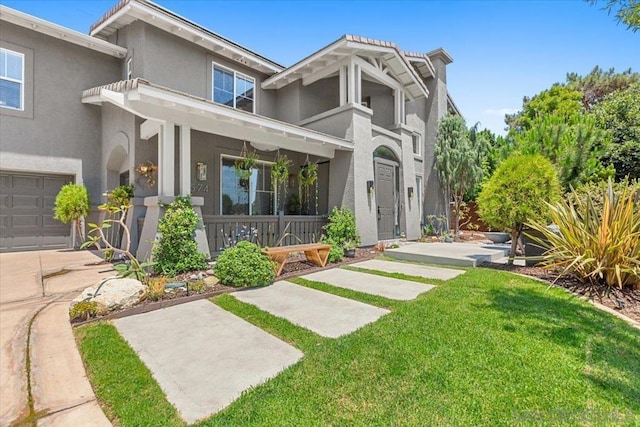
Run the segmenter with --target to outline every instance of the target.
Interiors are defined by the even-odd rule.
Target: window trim
[[[236,155],[221,154],[219,163],[220,167],[219,176],[220,182],[219,189],[219,216],[233,216],[235,215],[224,214],[223,211],[223,159],[228,159],[235,160],[244,158]],[[277,203],[278,199],[277,194],[277,187],[273,191],[273,207],[274,215],[263,215],[266,216],[278,216],[277,207]],[[262,160],[257,160],[255,164],[263,164],[272,165],[276,163],[274,162]],[[251,212],[251,205],[249,202],[249,212],[246,216],[254,216]],[[250,186],[250,180],[249,183]]]
[[[418,158],[422,158],[422,135],[419,133],[416,132],[412,133],[412,150],[414,157]],[[414,138],[417,138],[417,146],[418,150],[417,153],[414,149]]]
[[[126,75],[127,80],[131,80],[133,75],[133,64],[132,62],[133,58],[132,56],[128,58],[126,65],[127,69],[126,70],[127,74]]]
[[[1,47],[0,51],[4,51],[13,55],[20,57],[22,65],[21,70],[21,81],[8,77],[3,77],[0,75],[0,80],[5,80],[11,82],[20,84],[20,108],[17,108],[5,105],[0,105],[0,108],[4,108],[9,110],[25,112],[25,77],[26,57],[24,53]],[[7,66],[7,63],[4,64]]]
[[[424,182],[422,174],[415,174],[416,196],[416,202],[418,206],[419,223],[422,228],[423,224],[423,202],[424,204],[423,196],[423,192]]]
[[[234,109],[238,109],[236,106],[237,91],[236,82],[238,75],[244,78],[253,82],[254,89],[253,102],[253,107],[251,113],[256,113],[257,101],[257,88],[256,79],[253,77],[229,67],[216,62],[212,60],[211,73],[211,100],[215,103],[222,105],[226,105],[215,101],[215,68],[216,66],[226,71],[233,73],[233,106],[228,106]]]

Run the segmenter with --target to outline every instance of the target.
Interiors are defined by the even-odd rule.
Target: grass
[[[418,276],[414,276],[401,273],[389,272],[378,270],[366,269],[347,265],[341,268],[348,270],[365,273],[374,274],[386,277],[416,282],[425,284],[438,285],[445,283],[446,281],[438,279],[434,279]]]
[[[199,425],[205,426],[232,425],[288,426],[323,425],[633,425],[640,424],[640,331],[561,290],[509,273],[478,268],[470,270],[410,302],[398,302],[296,278],[297,283],[393,310],[377,322],[339,339],[326,339],[226,295],[215,298],[215,303],[301,349],[306,355],[299,363],[266,383],[249,391],[223,411]],[[95,324],[78,329],[78,340],[98,397],[107,407],[110,418],[116,417],[121,425],[173,425],[175,415],[144,367],[112,327],[106,324]]]

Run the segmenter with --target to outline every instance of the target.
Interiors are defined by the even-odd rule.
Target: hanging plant
[[[307,161],[301,168],[298,174],[298,188],[300,196],[302,206],[306,205],[306,212],[308,215],[310,208],[310,187],[317,183],[318,173],[318,167],[316,163],[310,163]],[[317,197],[317,190],[316,195]],[[317,206],[316,211],[317,213]]]
[[[289,168],[293,162],[285,155],[280,156],[279,153],[274,163],[272,164],[271,169],[272,185],[274,189],[283,184],[287,181],[289,173]]]
[[[248,180],[251,176],[254,168],[259,158],[258,154],[254,151],[247,151],[246,141],[245,141],[242,149],[240,155],[241,158],[236,159],[234,163],[234,168],[236,173],[241,180]]]
[[[140,163],[135,169],[136,172],[146,179],[148,187],[152,187],[156,182],[155,178],[156,172],[157,174],[158,167],[150,161],[146,161],[148,162]]]
[[[278,210],[283,209],[281,201],[283,202],[286,198],[287,187],[285,184],[287,181],[289,174],[289,168],[292,163],[287,157],[286,155],[282,155],[278,152],[274,163],[271,167],[271,174],[272,186],[274,193],[278,196],[277,205]],[[280,187],[283,191],[278,191]]]

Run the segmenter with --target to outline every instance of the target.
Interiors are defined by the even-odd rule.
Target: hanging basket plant
[[[289,175],[289,168],[293,162],[285,155],[278,155],[274,163],[272,164],[271,169],[272,184],[274,188],[284,184],[287,180]]]
[[[315,183],[317,187],[318,167],[316,163],[310,163],[307,161],[301,168],[298,174],[298,190],[301,201],[301,205],[306,208],[302,212],[306,214],[310,213],[310,198],[311,194],[310,189]],[[317,211],[317,200],[316,201],[316,213]],[[315,192],[317,198],[317,190]]]
[[[258,154],[254,151],[247,151],[246,141],[245,140],[240,156],[241,158],[236,159],[234,163],[234,168],[236,173],[241,180],[248,180],[251,176],[254,168],[259,158]]]
[[[158,167],[150,161],[146,161],[148,162],[140,163],[135,169],[135,171],[144,178],[148,181],[146,182],[149,187],[151,187],[155,184],[156,180],[155,178],[157,173]]]

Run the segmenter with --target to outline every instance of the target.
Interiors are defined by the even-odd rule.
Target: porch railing
[[[311,243],[319,241],[323,234],[323,226],[328,222],[325,216],[288,215],[268,216],[227,215],[223,216],[212,215],[214,216],[203,216],[204,224],[210,250],[213,255],[217,255],[226,244],[229,238],[236,241],[238,233],[249,233],[252,228],[256,230],[256,243],[262,246],[281,246],[302,243]]]

